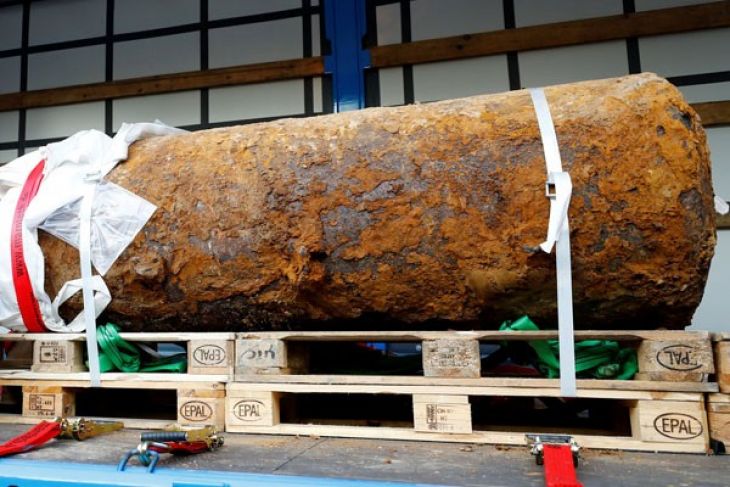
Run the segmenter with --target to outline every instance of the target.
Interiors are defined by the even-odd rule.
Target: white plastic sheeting
[[[68,324],[59,316],[58,307],[84,286],[81,279],[66,284],[52,303],[44,288],[44,257],[37,240],[37,229],[41,228],[79,249],[80,241],[82,200],[88,198],[90,212],[88,236],[90,243],[89,258],[98,272],[103,276],[155,211],[154,205],[126,190],[103,179],[119,162],[127,158],[129,145],[142,138],[184,132],[160,123],[141,123],[136,124],[123,124],[116,136],[112,138],[96,130],[82,131],[60,142],[52,144],[17,159],[0,168],[0,255],[9,256],[13,216],[21,189],[31,171],[41,160],[46,159],[43,180],[37,194],[28,206],[22,224],[23,254],[35,297],[38,301],[45,326],[50,330],[58,332],[81,332],[87,325],[81,315]],[[26,331],[19,311],[13,280],[11,258],[1,258],[0,263],[0,331]],[[94,276],[86,281],[94,292],[92,313],[97,317],[112,298],[101,276]]]

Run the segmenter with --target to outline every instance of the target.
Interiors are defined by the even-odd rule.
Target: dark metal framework
[[[212,20],[208,16],[209,0],[199,0],[199,22],[118,34],[114,34],[114,18],[115,0],[106,0],[106,35],[30,46],[29,36],[31,5],[45,0],[15,0],[0,3],[0,9],[16,5],[22,5],[22,35],[20,47],[0,51],[0,58],[20,57],[20,92],[28,90],[28,58],[30,54],[57,51],[81,47],[105,45],[105,81],[113,81],[114,53],[114,43],[133,40],[148,39],[198,31],[200,39],[200,70],[209,69],[209,31],[214,28],[235,26],[293,18],[301,18],[303,27],[302,54],[304,58],[312,56],[313,50],[311,19],[313,15],[319,15],[321,53],[326,54],[324,14],[322,5],[312,5],[312,0],[301,0],[301,8],[243,16]],[[314,78],[304,78],[304,112],[281,116],[250,119],[241,119],[211,123],[209,117],[209,89],[200,89],[200,123],[180,127],[189,130],[196,130],[273,120],[288,117],[305,117],[331,112],[331,84],[325,75],[322,79],[322,112],[314,112]],[[19,116],[17,141],[0,143],[0,150],[17,150],[19,156],[24,154],[27,147],[36,147],[61,140],[65,137],[28,140],[26,136],[26,109],[19,109]],[[106,133],[113,135],[113,99],[105,100],[104,123]]]

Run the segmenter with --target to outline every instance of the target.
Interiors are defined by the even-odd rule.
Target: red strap
[[[43,421],[28,431],[8,441],[0,446],[0,457],[11,455],[28,451],[38,447],[55,438],[61,433],[61,426],[59,422]]]
[[[157,447],[153,444],[149,444],[149,449],[160,453],[183,454],[195,454],[210,450],[209,449],[208,444],[204,441],[189,441],[177,442],[172,441],[163,443],[168,447],[165,449]]]
[[[24,258],[22,226],[25,213],[30,203],[36,195],[42,180],[45,160],[41,160],[30,173],[22,188],[15,210],[11,230],[11,257],[14,288],[20,313],[28,332],[40,333],[46,330],[37,299],[34,294]]]
[[[577,478],[573,459],[573,455],[570,445],[562,445],[544,444],[543,449],[544,467],[546,487],[583,487]]]

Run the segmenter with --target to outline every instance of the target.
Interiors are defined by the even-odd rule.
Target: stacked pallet
[[[109,417],[110,412],[135,411],[140,417],[124,416],[125,426],[135,428],[150,428],[163,426],[172,422],[192,426],[210,424],[224,430],[224,412],[225,384],[232,377],[234,333],[121,333],[121,338],[134,343],[175,343],[187,349],[187,373],[127,373],[115,372],[102,374],[102,390],[90,390],[90,376],[84,364],[85,334],[10,334],[3,339],[15,342],[33,342],[33,358],[30,370],[14,369],[0,369],[0,384],[6,393],[12,394],[14,389],[22,389],[22,414],[10,413],[0,414],[0,422],[29,422],[61,416],[90,415],[85,411],[78,411],[80,402],[93,403],[93,416]],[[157,415],[164,419],[149,419],[147,409],[158,409]]]
[[[0,369],[0,386],[22,391],[22,413],[0,414],[0,422],[31,422],[55,416],[87,415],[89,397],[95,394],[95,416],[108,417],[105,411],[123,398],[124,408],[141,411],[140,417],[124,417],[127,427],[153,428],[175,420],[184,425],[211,424],[230,432],[504,444],[524,445],[524,433],[571,433],[584,447],[676,452],[707,452],[711,436],[728,442],[730,406],[730,336],[720,335],[712,337],[706,332],[672,331],[576,331],[576,340],[609,339],[636,348],[639,372],[633,380],[578,379],[578,398],[562,400],[557,378],[489,376],[482,368],[482,349],[499,343],[556,338],[556,331],[514,332],[477,331],[469,332],[272,332],[250,333],[121,333],[122,338],[130,342],[177,343],[187,348],[188,368],[185,374],[145,373],[102,373],[102,390],[90,390],[89,375],[83,363],[84,335],[14,334],[7,339],[34,344],[31,370]],[[374,362],[358,363],[358,370],[331,372],[321,367],[349,354],[352,346],[368,342],[417,345],[421,352],[407,372],[398,369],[384,372]],[[572,413],[538,422],[527,416],[544,403]],[[172,406],[161,413],[161,420],[144,413],[164,394],[170,394]],[[155,397],[134,406],[133,394],[143,394],[152,390]],[[575,419],[582,415],[600,419],[598,426]],[[713,381],[716,366],[719,385]]]
[[[524,432],[556,432],[529,430],[529,424],[477,424],[473,417],[478,404],[485,404],[484,398],[560,398],[557,379],[482,377],[479,344],[504,340],[529,340],[555,338],[556,332],[481,332],[433,332],[413,333],[391,332],[354,333],[343,332],[259,333],[239,334],[236,343],[236,362],[234,382],[227,384],[226,423],[228,431],[238,432],[334,436],[483,443],[524,444]],[[707,381],[715,369],[709,333],[676,331],[577,331],[576,339],[610,339],[633,344],[637,347],[639,368],[636,380],[628,381],[586,379],[578,381],[578,399],[604,402],[604,410],[627,410],[629,418],[629,433],[623,435],[575,434],[580,443],[587,447],[683,452],[706,452],[709,440],[704,395],[717,390],[717,385]],[[423,376],[323,375],[314,374],[306,367],[316,343],[347,342],[421,342]],[[285,407],[306,409],[307,395],[337,396],[341,408],[353,408],[369,397],[406,396],[412,405],[412,425],[395,425],[379,420],[364,424],[344,424],[336,419],[318,418],[313,421],[283,421]],[[381,408],[388,408],[393,403],[383,399]],[[482,422],[490,413],[481,409]],[[577,434],[568,427],[559,432]]]
[[[717,333],[713,335],[716,375],[717,381],[719,388],[719,393],[708,394],[707,399],[707,405],[710,434],[711,438],[719,442],[723,443],[725,448],[730,447],[730,333]]]

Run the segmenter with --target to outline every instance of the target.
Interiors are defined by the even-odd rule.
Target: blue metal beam
[[[333,97],[333,111],[338,112],[365,108],[365,83],[364,70],[370,66],[370,52],[362,48],[363,38],[366,32],[366,17],[365,0],[324,0],[325,30],[325,35],[331,45],[331,53],[325,57],[325,72],[332,75]]]
[[[428,487],[423,484],[409,484],[393,482],[386,482],[278,475],[254,474],[249,473],[159,468],[149,474],[144,467],[130,467],[121,473],[116,470],[116,466],[10,459],[0,459],[0,486],[33,487],[68,487],[72,486],[93,487],[117,486],[124,487],[253,487],[269,486],[274,487],[397,487],[417,486]]]

